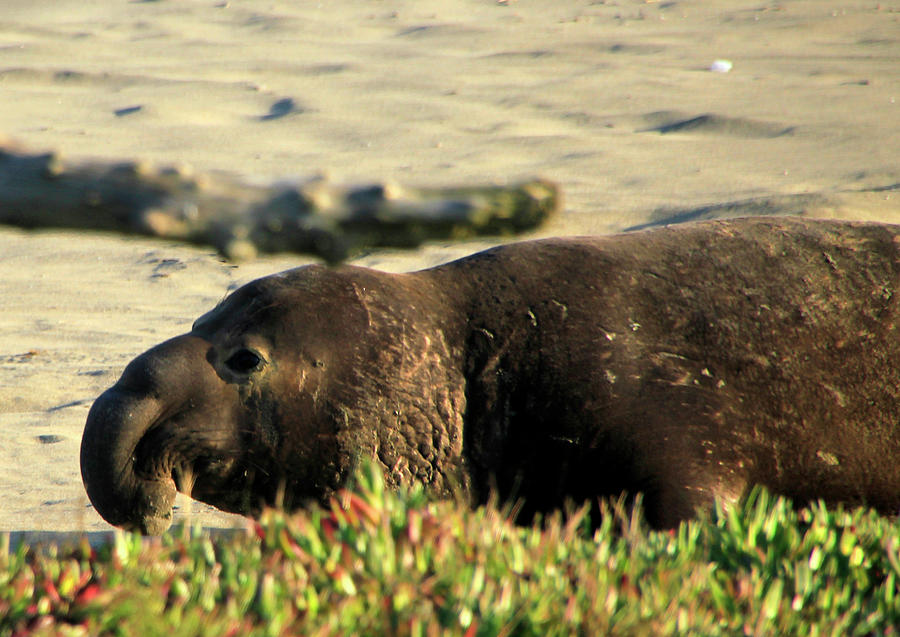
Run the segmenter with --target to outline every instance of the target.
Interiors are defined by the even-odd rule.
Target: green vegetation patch
[[[200,530],[179,530],[156,540],[118,532],[113,542],[94,550],[85,540],[74,546],[20,547],[0,552],[0,634],[216,635],[573,635],[768,634],[837,635],[890,634],[900,622],[900,526],[868,510],[830,510],[821,504],[795,512],[788,501],[756,489],[740,507],[715,512],[670,532],[651,532],[619,502],[600,507],[598,529],[591,528],[586,508],[553,517],[532,528],[516,527],[496,505],[472,510],[454,503],[429,501],[421,491],[386,492],[380,473],[370,467],[360,472],[354,487],[333,500],[329,508],[317,508],[292,516],[269,511],[250,533],[212,539]]]

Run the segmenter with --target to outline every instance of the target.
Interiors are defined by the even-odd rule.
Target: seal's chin
[[[172,521],[171,511],[168,515],[163,515],[147,516],[138,521],[126,523],[122,526],[125,530],[139,533],[143,535],[151,535],[155,536],[160,535],[167,531],[171,525]]]
[[[136,504],[130,509],[133,513],[123,522],[113,522],[127,530],[140,533],[144,535],[159,535],[163,533],[171,526],[173,519],[173,508],[175,501],[176,491],[174,481],[170,480],[163,481],[148,481],[143,484],[143,488],[136,493],[132,501]]]

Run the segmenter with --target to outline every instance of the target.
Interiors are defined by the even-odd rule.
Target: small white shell
[[[713,72],[723,73],[727,73],[732,69],[733,65],[730,60],[721,59],[717,59],[710,65],[709,70]]]

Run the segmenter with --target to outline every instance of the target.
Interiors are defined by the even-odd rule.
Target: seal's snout
[[[185,400],[185,393],[189,391],[190,379],[198,373],[198,359],[203,365],[208,344],[194,336],[186,335],[166,342],[138,357],[127,366],[119,382],[100,396],[90,410],[85,427],[81,447],[81,468],[83,481],[90,500],[99,514],[111,524],[148,534],[160,533],[170,526],[176,490],[173,476],[141,471],[140,448],[148,433],[152,433],[163,415]]]
[[[148,426],[152,424],[158,409],[154,401],[140,397],[115,385],[99,397],[90,410],[83,435],[81,449],[81,468],[83,481],[90,500],[99,514],[111,524],[144,533],[157,534],[167,529],[171,521],[171,511],[175,495],[174,483],[141,479],[134,471],[136,448]]]

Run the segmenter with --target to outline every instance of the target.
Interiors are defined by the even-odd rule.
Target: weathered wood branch
[[[377,184],[360,187],[338,186],[321,179],[304,182],[253,185],[226,173],[195,174],[186,168],[157,168],[140,163],[67,162],[54,153],[34,154],[10,145],[0,145],[0,223],[27,228],[72,228],[146,235],[212,246],[232,260],[249,259],[258,253],[285,252],[310,253],[335,263],[366,247],[413,247],[427,240],[522,232],[539,225],[559,208],[561,197],[556,184],[539,179],[508,186],[480,186],[457,188],[406,188],[393,184]]]

